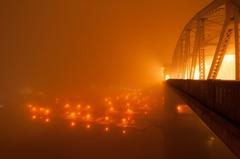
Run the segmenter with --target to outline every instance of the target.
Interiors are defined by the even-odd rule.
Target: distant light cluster
[[[50,106],[40,106],[37,104],[28,104],[28,108],[31,119],[35,121],[39,121],[44,123],[48,123],[55,120],[60,117],[64,121],[72,128],[79,126],[85,127],[87,129],[91,129],[95,125],[99,125],[103,127],[103,131],[107,133],[110,132],[112,127],[116,127],[121,129],[122,134],[127,134],[127,128],[132,128],[137,127],[140,121],[146,120],[150,111],[151,111],[154,106],[154,102],[151,98],[140,91],[131,92],[120,94],[121,95],[109,96],[99,100],[102,101],[98,104],[85,104],[74,102],[74,104],[69,102],[60,102],[60,99],[56,99],[55,103]]]

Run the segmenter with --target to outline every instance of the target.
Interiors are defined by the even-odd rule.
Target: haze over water
[[[0,73],[0,158],[73,159],[78,158],[135,158],[140,159],[152,158],[173,159],[177,158],[214,159],[235,159],[234,155],[207,127],[175,93],[164,83],[163,66],[169,63],[178,37],[185,23],[199,10],[211,1],[209,0],[196,1],[192,0],[170,1],[148,0],[131,1],[89,0],[43,0],[39,1],[25,0],[18,1],[8,0],[1,0],[0,5],[0,16],[1,20],[0,31]]]
[[[106,98],[91,101],[91,105],[81,104],[77,104],[76,99],[75,102],[63,103],[59,101],[49,106],[49,102],[41,103],[32,100],[32,103],[27,105],[13,102],[9,105],[0,108],[0,113],[1,117],[0,124],[1,132],[0,141],[1,157],[6,158],[14,158],[18,157],[25,158],[122,158],[164,158],[169,159],[182,158],[211,159],[215,158],[222,159],[230,159],[235,158],[233,154],[207,127],[173,91],[169,87],[157,86],[149,89],[138,91],[138,96],[135,91],[128,92],[118,98],[112,98],[117,96],[113,95]]]

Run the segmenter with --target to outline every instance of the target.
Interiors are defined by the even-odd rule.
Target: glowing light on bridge
[[[235,61],[235,55],[231,54],[228,54],[224,56],[224,61],[227,62],[231,62]]]
[[[170,79],[170,75],[165,75],[165,80],[169,80]]]
[[[229,54],[231,53],[227,54],[224,57],[223,62],[218,75],[217,78],[218,79],[234,80],[235,78],[235,55],[233,54]]]

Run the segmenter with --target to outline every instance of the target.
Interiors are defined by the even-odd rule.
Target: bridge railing
[[[230,121],[234,124],[240,126],[240,82],[236,81],[232,81],[210,80],[184,80],[172,79],[167,81],[169,84],[177,88],[186,93],[190,96],[197,100],[204,105],[221,116]]]

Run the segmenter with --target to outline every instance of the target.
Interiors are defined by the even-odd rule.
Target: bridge
[[[224,70],[221,66],[232,59],[231,63],[235,63],[235,67],[231,69],[235,70],[235,76],[229,75],[228,79],[233,79],[240,80],[240,55],[239,48],[240,50],[239,33],[239,14],[240,2],[237,0],[215,0],[209,5],[201,11],[194,16],[187,24],[181,34],[176,47],[172,60],[173,64],[171,70],[171,78],[178,79],[213,79],[224,78]]]
[[[240,34],[240,0],[215,0],[199,12],[187,23],[182,32],[177,43],[172,59],[172,64],[169,72],[170,79],[166,82],[170,85],[188,102],[190,98],[190,106],[207,125],[240,157],[240,109],[239,105],[240,93]],[[192,104],[192,101],[196,102],[200,104]]]
[[[0,158],[7,159],[23,158],[30,159],[77,159],[82,158],[93,159],[97,158],[112,159],[116,158],[131,159],[235,159],[240,158],[240,52],[240,0],[215,0],[195,15],[184,27],[176,46],[172,59],[172,65],[161,70],[165,70],[165,76],[171,79],[151,87],[138,89],[123,85],[129,78],[129,83],[135,84],[139,78],[138,74],[142,68],[137,71],[133,69],[139,65],[127,64],[136,62],[135,53],[129,57],[133,43],[133,51],[137,53],[135,46],[139,42],[144,45],[145,40],[138,41],[139,37],[146,39],[145,32],[142,36],[136,35],[144,29],[152,29],[147,25],[137,28],[139,24],[148,23],[155,14],[152,6],[156,4],[156,10],[160,10],[161,14],[166,14],[157,5],[171,4],[167,7],[178,7],[175,3],[164,1],[155,2],[146,0],[136,1],[57,1],[29,1],[15,3],[4,1],[1,5],[1,17],[4,23],[0,28],[2,32],[2,40],[0,68],[1,72],[0,117]],[[149,70],[154,72],[158,80],[163,77],[158,66],[153,70],[150,64]],[[126,78],[121,72],[126,70],[126,77],[134,70],[138,73]],[[116,48],[115,44],[122,41],[127,44]],[[130,46],[130,50],[124,54],[123,47]],[[143,74],[144,80],[149,78],[148,74]],[[122,58],[126,54],[126,65]],[[175,0],[180,4],[187,1]],[[138,30],[129,35],[133,28]],[[127,35],[121,35],[125,29]],[[198,0],[188,0],[193,3]],[[157,13],[156,19],[160,20]],[[170,21],[176,20],[169,17]],[[118,70],[118,65],[123,68]],[[130,29],[126,28],[130,23]],[[137,41],[132,43],[135,38]]]

